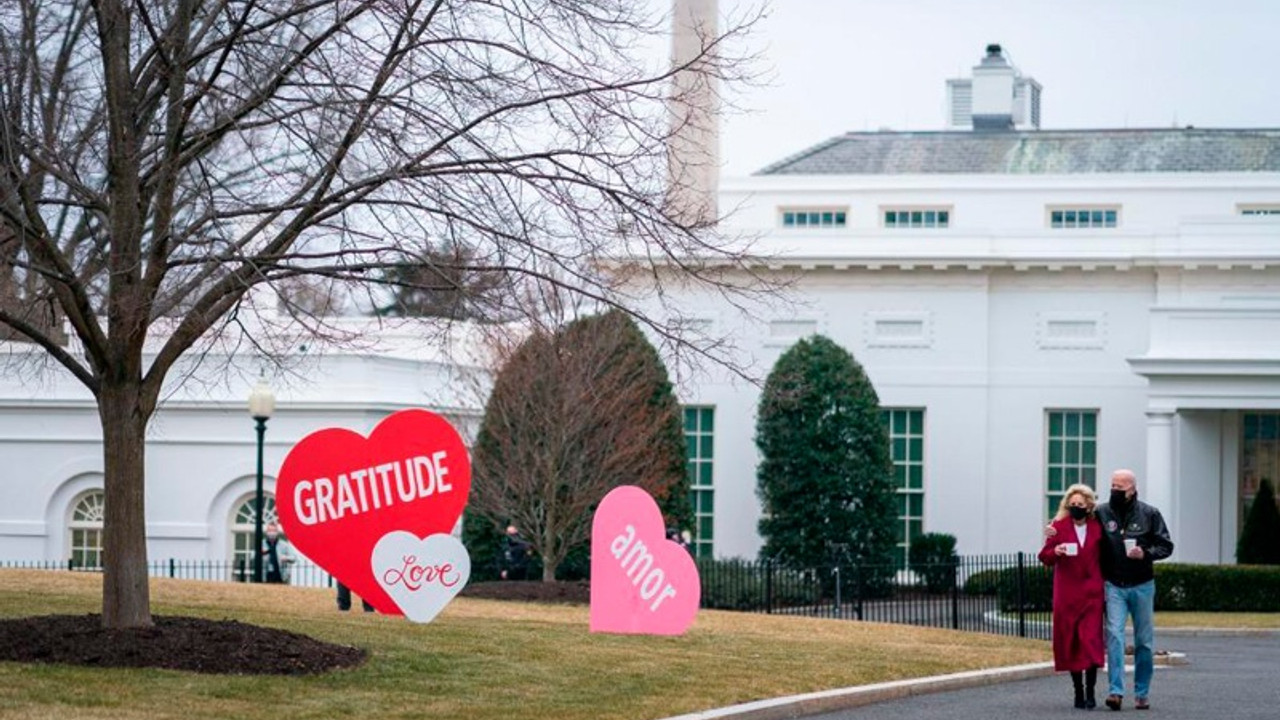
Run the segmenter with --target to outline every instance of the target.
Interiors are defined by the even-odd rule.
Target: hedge
[[[1280,612],[1280,566],[1156,564],[1156,610],[1215,612]]]
[[[701,583],[701,608],[754,611],[763,610],[771,600],[774,608],[810,605],[820,600],[821,592],[818,579],[813,572],[796,571],[779,566],[737,559],[698,558],[697,562]]]
[[[949,591],[953,585],[958,564],[958,557],[955,551],[956,539],[953,535],[942,533],[925,533],[914,539],[909,547],[908,558],[909,568],[922,579],[928,592],[937,594]]]
[[[1211,565],[1156,563],[1155,611],[1238,612],[1280,612],[1280,566]],[[974,573],[965,581],[964,592],[970,595],[998,595],[1002,611],[1017,611],[1017,568],[1011,568]],[[1023,608],[1028,611],[1050,610],[1052,606],[1052,571],[1044,566],[1027,564],[1023,593]]]

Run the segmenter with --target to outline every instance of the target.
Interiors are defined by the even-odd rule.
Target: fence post
[[[176,578],[176,560],[173,558],[169,558],[169,578]]]
[[[835,602],[836,612],[835,617],[843,620],[843,615],[841,577],[840,567],[838,564],[834,567],[835,581]]]
[[[774,579],[773,567],[774,563],[771,559],[765,559],[765,614],[772,614],[773,608],[773,595],[774,591],[773,587]]]
[[[864,617],[863,599],[864,591],[863,584],[862,567],[860,564],[854,566],[855,591],[856,595],[855,615],[857,620],[862,621]]]
[[[70,557],[67,561],[67,571],[74,571],[75,567],[74,562],[74,557]]]
[[[959,562],[959,557],[954,557],[949,560],[951,572],[951,613],[952,621],[951,625],[952,629],[958,630],[960,626],[959,621],[959,574],[958,570]]]
[[[1017,555],[1017,585],[1018,635],[1023,638],[1027,637],[1026,630],[1026,601],[1025,556],[1024,552],[1019,551]]]

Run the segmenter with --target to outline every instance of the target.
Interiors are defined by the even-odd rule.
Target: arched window
[[[103,491],[94,490],[82,495],[73,503],[68,527],[70,534],[70,560],[73,567],[79,569],[102,569],[103,529],[105,497]]]
[[[253,544],[255,531],[256,499],[251,495],[237,505],[231,522],[232,554],[233,572],[237,581],[247,580],[252,576],[254,552]],[[271,493],[263,493],[263,526],[278,522],[275,498]]]

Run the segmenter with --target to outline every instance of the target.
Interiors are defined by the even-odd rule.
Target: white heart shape
[[[409,620],[421,623],[430,622],[465,586],[469,578],[471,565],[468,552],[460,540],[450,534],[434,534],[423,539],[404,531],[392,531],[383,536],[375,545],[371,555],[373,573],[378,582]]]

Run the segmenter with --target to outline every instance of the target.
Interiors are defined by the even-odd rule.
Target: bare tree
[[[103,619],[109,628],[150,625],[144,522],[144,434],[176,362],[217,342],[253,345],[242,329],[252,289],[311,274],[359,290],[393,266],[418,262],[442,242],[478,248],[468,270],[552,284],[600,304],[627,308],[660,332],[671,325],[616,284],[636,277],[601,271],[601,258],[624,258],[628,267],[674,269],[679,276],[728,288],[710,268],[747,268],[743,254],[710,231],[709,220],[682,220],[662,199],[669,125],[662,104],[675,71],[732,82],[739,66],[723,45],[746,24],[701,39],[701,52],[674,69],[646,61],[646,41],[665,34],[664,18],[646,16],[646,4],[625,0],[8,0],[0,5],[0,223],[8,237],[3,259],[19,302],[0,305],[0,323],[41,348],[87,388],[97,400],[104,439],[105,494]],[[70,343],[34,314],[50,307],[71,332]]]
[[[555,332],[535,331],[512,353],[498,372],[475,445],[471,508],[497,525],[513,522],[543,561],[543,581],[553,581],[558,567],[570,551],[589,540],[593,509],[610,489],[625,484],[641,486],[657,498],[672,526],[685,527],[691,521],[680,410],[660,358],[633,321],[619,310],[573,321]]]
[[[469,248],[457,247],[430,251],[421,263],[397,265],[385,272],[383,280],[391,290],[389,299],[375,308],[374,313],[381,316],[410,317],[427,317],[488,322],[499,322],[518,317],[517,309],[526,305],[511,301],[519,297],[506,278],[497,273],[471,270],[477,254]]]

